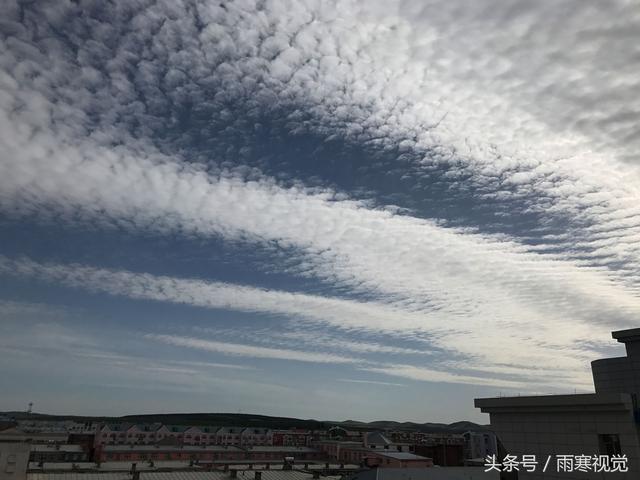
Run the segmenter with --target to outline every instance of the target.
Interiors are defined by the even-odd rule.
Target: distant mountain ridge
[[[373,430],[399,430],[397,431],[407,430],[418,431],[426,433],[462,433],[468,431],[482,431],[489,430],[489,426],[485,425],[481,425],[468,421],[460,421],[449,424],[428,422],[426,423],[383,421],[362,422],[347,420],[347,421],[336,423],[345,428],[359,428]]]
[[[412,422],[382,421],[363,422],[351,420],[341,421],[320,421],[312,419],[302,419],[251,414],[227,413],[181,413],[126,415],[117,417],[95,416],[55,415],[37,413],[15,412],[0,412],[1,415],[19,420],[71,420],[81,422],[138,423],[151,423],[158,422],[171,425],[235,426],[244,427],[259,427],[276,429],[299,428],[303,429],[322,430],[337,426],[353,430],[379,430],[418,431],[426,433],[462,433],[466,431],[485,431],[490,427],[467,421],[460,421],[449,424],[439,423],[418,423]]]

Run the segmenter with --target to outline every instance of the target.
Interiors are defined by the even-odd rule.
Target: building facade
[[[21,442],[0,442],[0,480],[26,480],[27,476],[27,470],[30,452],[30,444]]]
[[[464,455],[466,459],[483,459],[489,456],[498,454],[498,451],[496,435],[492,432],[472,432],[470,431],[463,434],[464,442]]]
[[[384,468],[399,468],[403,469],[410,468],[429,468],[434,466],[432,459],[406,452],[380,451],[373,451],[369,450],[364,462],[367,467]]]
[[[545,479],[564,480],[616,478],[622,480],[640,479],[640,420],[637,398],[640,393],[640,328],[613,332],[613,338],[626,345],[627,357],[596,360],[592,364],[595,393],[591,394],[508,397],[476,399],[474,405],[490,415],[492,428],[497,435],[504,452],[521,459],[523,455],[534,455],[539,463],[549,461],[549,468],[543,473],[541,464],[533,471],[526,471],[522,466],[504,477],[531,480]],[[579,461],[582,471],[578,471],[575,466]]]
[[[229,461],[266,462],[282,463],[285,457],[291,457],[298,461],[313,461],[325,458],[321,451],[305,447],[286,447],[256,446],[245,448],[230,446],[203,446],[141,445],[108,445],[96,450],[96,460],[102,462],[132,462],[151,461],[155,462],[170,461],[222,462]]]

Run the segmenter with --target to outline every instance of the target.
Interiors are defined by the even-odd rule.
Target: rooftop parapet
[[[612,337],[621,343],[625,344],[627,355],[630,358],[640,358],[640,328],[635,328],[633,329],[629,329],[616,331],[612,332]]]

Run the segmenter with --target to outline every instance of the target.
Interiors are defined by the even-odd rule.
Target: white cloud
[[[146,334],[145,338],[159,341],[171,345],[186,347],[231,355],[259,358],[300,361],[301,362],[324,363],[355,363],[359,360],[352,358],[338,355],[331,353],[311,352],[287,349],[270,348],[244,344],[238,344],[171,335],[155,334]]]
[[[620,3],[607,15],[579,2],[549,2],[535,8],[526,2],[509,1],[508,8],[492,2],[463,7],[457,2],[347,2],[326,5],[322,2],[270,2],[256,13],[257,6],[198,4],[199,29],[192,10],[170,1],[137,12],[133,6],[118,5],[109,21],[89,30],[96,38],[87,41],[74,36],[82,27],[70,22],[68,40],[79,47],[73,56],[64,44],[18,22],[18,8],[7,10],[8,35],[0,46],[0,207],[7,215],[37,216],[54,221],[228,239],[295,248],[303,261],[297,273],[311,275],[358,292],[374,293],[383,300],[369,305],[240,287],[73,267],[69,269],[22,263],[21,268],[77,286],[93,277],[92,288],[130,296],[253,311],[259,308],[355,328],[430,332],[436,345],[467,355],[489,370],[493,364],[530,364],[584,372],[592,351],[573,342],[604,342],[609,329],[633,325],[639,312],[638,285],[640,269],[640,195],[636,168],[629,164],[637,150],[637,63],[631,50],[639,16],[634,3]],[[540,213],[542,235],[547,223],[565,219],[567,235],[533,247],[512,237],[483,235],[346,199],[336,192],[283,187],[264,177],[250,182],[212,166],[189,164],[177,153],[193,131],[176,137],[174,146],[157,135],[176,128],[181,107],[195,102],[196,114],[220,116],[210,119],[213,128],[230,123],[224,134],[237,135],[244,131],[222,107],[228,98],[239,100],[243,111],[288,112],[289,131],[341,137],[378,150],[397,148],[412,155],[408,175],[420,177],[430,168],[443,168],[459,188],[475,187],[482,193],[479,201],[497,198],[508,212],[514,199],[522,200],[524,210]],[[50,5],[26,18],[55,26],[69,20],[62,10],[79,7]],[[567,21],[565,9],[578,13]],[[229,158],[207,158],[212,164]]]
[[[483,377],[475,375],[466,375],[412,365],[401,364],[363,367],[363,371],[419,381],[467,384],[505,388],[525,392],[547,393],[551,390],[566,392],[572,388],[578,388],[582,391],[593,391],[592,383],[583,376],[577,376],[569,380],[569,383],[553,379],[533,383],[523,378],[518,380],[500,379],[491,376]]]
[[[455,372],[467,370],[480,372],[480,384],[493,382],[505,386],[500,378],[505,374],[526,375],[531,386],[549,383],[549,368],[561,366],[573,376],[565,375],[564,382],[583,384],[587,375],[586,366],[593,356],[591,348],[571,345],[577,334],[576,324],[555,326],[553,342],[532,333],[540,333],[541,325],[527,329],[525,325],[509,324],[491,326],[485,323],[481,332],[462,331],[452,327],[438,325],[437,314],[427,309],[419,311],[391,303],[360,302],[226,284],[98,269],[76,265],[39,264],[25,259],[14,261],[0,256],[0,273],[34,278],[62,285],[136,298],[173,302],[208,308],[219,308],[284,315],[294,320],[301,319],[338,330],[335,334],[293,333],[267,336],[262,340],[275,345],[297,345],[298,349],[265,347],[227,342],[214,342],[179,336],[149,334],[153,338],[174,344],[223,353],[270,358],[285,358],[324,363],[372,363],[336,352],[342,350],[354,354],[373,353],[386,355],[415,354],[415,350],[398,348],[338,338],[339,331],[354,330],[397,336],[428,335],[432,345],[466,357],[462,363],[432,358],[429,363],[440,366],[439,379],[450,375],[456,381],[461,378],[470,379],[472,375],[462,376]],[[517,344],[515,328],[521,329],[518,333],[525,343]],[[507,367],[499,363],[519,363],[519,367]],[[307,350],[300,351],[300,341],[306,342]],[[327,352],[316,352],[318,346],[324,346]],[[493,342],[505,342],[498,350]],[[582,335],[586,338],[593,332],[585,331]],[[319,341],[311,343],[311,336],[317,337]]]
[[[396,383],[377,381],[357,379],[337,379],[337,381],[347,383],[364,384],[379,385],[386,386],[403,387],[407,385]]]

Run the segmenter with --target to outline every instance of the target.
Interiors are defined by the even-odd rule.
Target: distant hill
[[[318,430],[322,430],[337,426],[353,430],[411,430],[429,433],[461,433],[469,430],[476,431],[488,430],[488,426],[484,426],[468,421],[461,421],[450,424],[436,423],[424,423],[385,421],[361,422],[352,420],[340,421],[321,421],[310,419],[302,419],[249,414],[227,413],[184,413],[128,415],[119,417],[77,416],[19,412],[0,412],[1,415],[19,420],[71,420],[81,422],[87,421],[116,423],[120,422],[135,423],[151,423],[158,422],[171,425],[235,426],[246,427],[257,427],[279,429],[296,428]]]
[[[124,423],[150,423],[159,422],[171,425],[233,426],[252,427],[260,427],[276,429],[296,428],[309,429],[327,429],[336,424],[336,422],[325,422],[284,417],[274,417],[261,415],[228,413],[184,413],[128,415],[117,417],[81,416],[63,415],[54,415],[37,413],[15,412],[1,412],[0,414],[18,420],[46,420],[50,421],[63,420],[71,420],[81,422],[91,421],[95,422]]]
[[[379,430],[418,431],[426,433],[463,433],[467,431],[484,431],[489,430],[489,426],[481,425],[468,421],[461,421],[450,424],[438,423],[425,423],[384,421],[362,422],[347,420],[347,421],[337,423],[344,428],[356,429]]]

